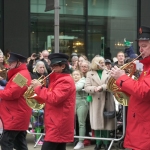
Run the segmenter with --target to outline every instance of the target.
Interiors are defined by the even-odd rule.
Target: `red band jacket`
[[[117,79],[116,84],[124,91],[131,95],[129,101],[127,117],[127,122],[126,133],[124,143],[124,147],[126,148],[130,148],[136,150],[150,150],[150,57],[148,57],[140,61],[142,62],[144,66],[143,71],[139,79],[136,81],[126,75],[124,75]]]
[[[32,110],[29,107],[26,102],[26,101],[23,96],[24,92],[27,90],[27,86],[25,86],[22,88],[16,84],[13,80],[17,74],[18,73],[19,73],[23,76],[28,79],[27,85],[28,83],[28,86],[31,82],[31,78],[26,66],[26,64],[22,64],[17,68],[15,68],[8,71],[8,81],[6,86],[4,90],[0,90],[0,117],[1,117],[4,124],[4,129],[7,130],[27,130],[29,126],[29,123]]]
[[[50,83],[48,89],[44,87],[39,86],[34,89],[36,94],[45,101],[44,120],[46,134],[45,137],[45,141],[55,142],[59,142],[59,143],[63,142],[67,143],[68,142],[73,142],[74,138],[74,123],[75,107],[75,103],[76,91],[75,84],[72,78],[69,74],[57,73],[52,73],[50,76]]]

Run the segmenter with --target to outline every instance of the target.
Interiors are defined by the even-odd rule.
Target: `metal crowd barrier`
[[[126,120],[126,110],[125,106],[123,106],[122,113],[122,136],[119,138],[115,138],[117,137],[116,130],[117,132],[117,128],[116,126],[115,134],[114,138],[99,138],[95,137],[81,136],[76,136],[75,134],[74,138],[81,138],[85,139],[98,140],[104,140],[111,141],[109,146],[108,150],[110,150],[113,145],[113,144],[115,141],[118,142],[124,139],[125,134]],[[34,146],[34,148],[35,148],[40,140],[45,134],[46,133],[37,133],[31,132],[28,130],[27,129],[27,133],[33,135],[40,135],[40,136],[36,142]]]
[[[124,142],[120,140],[123,140],[125,135],[126,121],[126,110],[125,106],[123,106],[122,113],[122,120],[123,118],[122,123],[122,136],[119,138],[100,138],[94,137],[80,136],[73,136],[76,138],[90,139],[93,140],[104,140],[111,141],[109,146],[108,150],[110,150],[112,146],[115,141],[117,142],[121,141],[122,145],[123,143]],[[115,132],[117,130],[117,126],[116,128]],[[117,137],[117,136],[118,135],[114,136]],[[116,132],[115,133],[116,135]]]
[[[45,134],[46,133],[35,133],[31,132],[28,130],[27,129],[27,133],[33,135],[40,135],[40,136],[36,142],[35,141],[34,149],[36,147],[38,143]]]

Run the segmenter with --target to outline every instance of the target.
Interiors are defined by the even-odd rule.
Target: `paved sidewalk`
[[[33,135],[28,134],[27,137],[28,149],[31,150],[41,150],[41,146],[37,145],[34,149],[34,139]],[[73,143],[69,143],[68,145],[67,143],[67,149],[65,150],[73,150],[74,146],[74,144]],[[94,150],[95,145],[90,145],[92,146],[84,146],[86,147],[82,150]],[[122,150],[118,148],[118,144],[116,143],[114,143],[111,149],[112,150]],[[101,150],[105,150],[103,149],[105,148],[101,149]],[[0,149],[1,150],[1,147]]]

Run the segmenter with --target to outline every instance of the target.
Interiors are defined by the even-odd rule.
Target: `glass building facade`
[[[74,52],[79,54],[83,54],[87,55],[89,59],[98,54],[104,56],[106,58],[110,58],[110,52],[112,57],[116,56],[117,52],[124,51],[124,38],[129,41],[132,41],[134,48],[138,47],[134,41],[137,36],[137,0],[75,0],[60,0],[60,37],[59,35],[60,43],[60,52],[66,53],[70,55]],[[50,52],[54,52],[54,10],[45,12],[45,1],[37,0],[31,0],[30,2],[31,10],[30,14],[31,20],[31,52],[38,52],[44,49],[48,49]]]

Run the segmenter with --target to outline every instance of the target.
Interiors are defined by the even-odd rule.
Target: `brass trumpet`
[[[45,105],[45,104],[44,100],[37,95],[34,91],[33,87],[31,86],[29,86],[27,90],[24,94],[24,98],[25,98],[28,105],[28,106],[34,110],[38,110],[42,109]],[[54,72],[51,72],[51,73],[47,75],[47,76],[43,78],[43,76],[42,76],[37,80],[43,85],[46,83],[44,82],[47,77],[50,77],[48,76]]]
[[[107,83],[107,89],[113,92],[116,99],[119,103],[125,106],[128,106],[129,98],[131,96],[121,90],[121,88],[116,85],[116,79],[115,79],[112,77],[110,77]],[[128,76],[131,77],[132,77],[134,73],[136,70],[136,66],[134,62],[136,60],[142,55],[142,52],[139,56],[129,63],[126,64],[121,67],[120,69],[125,70],[126,70],[127,73],[128,71]]]

